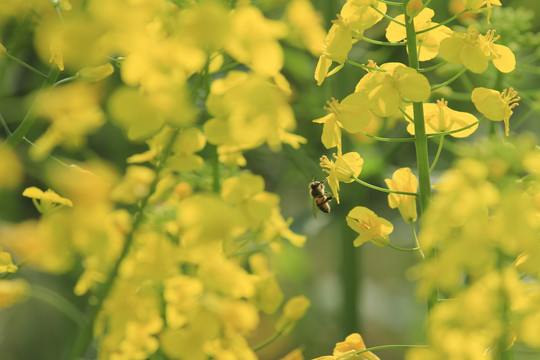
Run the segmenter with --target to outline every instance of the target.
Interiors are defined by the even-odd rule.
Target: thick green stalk
[[[419,185],[419,193],[420,213],[422,214],[427,208],[429,204],[431,195],[431,190],[429,166],[427,142],[427,138],[425,128],[423,109],[423,103],[416,101],[413,105],[413,110],[415,133],[415,143],[417,162]],[[405,20],[407,39],[408,58],[410,67],[419,70],[419,62],[416,44],[416,35],[412,19],[408,16],[406,7],[409,0],[403,2],[403,9],[405,16]],[[437,293],[429,295],[427,300],[428,306],[428,311],[432,309],[437,300]],[[429,258],[430,254],[426,254]]]

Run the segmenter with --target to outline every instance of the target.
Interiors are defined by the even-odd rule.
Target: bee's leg
[[[332,200],[333,198],[331,195],[330,197],[326,197],[324,201],[322,201],[319,205],[325,204],[326,203]]]

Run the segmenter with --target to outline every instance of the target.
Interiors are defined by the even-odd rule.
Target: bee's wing
[[[312,200],[313,208],[313,210],[314,218],[317,219],[318,209],[317,202],[316,204],[316,200],[314,197]]]

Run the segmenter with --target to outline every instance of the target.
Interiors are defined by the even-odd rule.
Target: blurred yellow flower
[[[287,6],[285,12],[286,20],[290,23],[291,27],[288,38],[294,45],[306,47],[314,56],[320,56],[322,51],[322,47],[325,41],[326,33],[321,24],[323,20],[321,14],[317,13],[309,0],[292,0]]]
[[[408,192],[416,193],[418,186],[418,180],[412,172],[410,168],[400,168],[393,173],[392,179],[385,179],[386,184],[390,190]],[[406,195],[391,193],[388,197],[389,206],[394,209],[397,207],[401,215],[406,222],[415,222],[417,218],[416,203],[416,196]]]
[[[83,81],[92,82],[96,82],[104,79],[111,75],[114,71],[114,67],[109,63],[106,64],[92,67],[87,67],[80,70],[75,74],[77,78]]]
[[[24,190],[22,195],[26,197],[31,198],[37,210],[42,214],[47,214],[59,207],[64,206],[72,207],[73,205],[72,201],[66,198],[61,197],[53,191],[54,190],[49,189],[44,192],[36,187],[29,187]]]
[[[22,279],[17,279],[15,280],[0,280],[0,309],[2,309],[10,306],[25,299],[28,295],[30,291],[30,287],[26,281]]]
[[[0,189],[12,189],[17,187],[21,183],[23,176],[23,167],[14,151],[8,146],[7,146],[0,141]]]
[[[371,352],[367,351],[357,355],[357,352],[367,349],[360,334],[354,333],[346,337],[345,341],[337,343],[335,347],[333,352],[333,356],[325,356],[319,357],[312,360],[380,360],[377,356]]]
[[[13,262],[11,254],[2,250],[0,246],[0,274],[8,272],[11,273],[17,272],[18,268]]]
[[[477,109],[480,112],[489,119],[493,121],[504,121],[505,127],[505,133],[507,137],[509,134],[509,119],[513,113],[512,109],[519,105],[518,102],[520,98],[515,90],[511,88],[503,90],[502,92],[481,87],[474,89],[472,93],[471,98]]]
[[[365,207],[357,206],[348,213],[346,220],[348,225],[360,235],[355,240],[353,245],[357,247],[369,241],[378,246],[386,246],[389,242],[389,235],[393,230],[393,226],[390,222],[383,218],[379,217],[372,211]]]

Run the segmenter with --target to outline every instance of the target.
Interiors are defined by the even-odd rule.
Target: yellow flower
[[[111,194],[111,198],[115,201],[126,204],[133,204],[148,195],[151,183],[155,180],[155,172],[151,169],[147,167],[132,165],[127,168],[125,176],[114,189]]]
[[[386,184],[390,190],[394,190],[408,192],[416,193],[418,185],[418,182],[415,176],[412,172],[410,168],[400,168],[393,173],[392,179],[385,179]],[[397,194],[388,194],[389,206],[394,209],[398,208],[403,219],[407,222],[413,222],[417,220],[416,203],[416,196]]]
[[[509,118],[513,113],[512,109],[517,106],[520,99],[517,95],[517,92],[511,88],[503,90],[502,92],[481,87],[474,89],[472,93],[471,98],[477,109],[479,111],[487,118],[493,121],[504,121],[505,127],[505,133],[507,137],[509,134]]]
[[[83,81],[92,82],[96,82],[106,78],[111,75],[114,71],[114,67],[109,63],[106,64],[92,67],[87,67],[80,70],[75,74],[77,78]]]
[[[326,33],[322,26],[322,17],[313,7],[310,1],[306,0],[293,0],[287,6],[285,14],[287,19],[291,25],[290,33],[288,39],[297,46],[302,45],[308,49],[314,56],[320,56],[322,50],[321,46],[325,41]]]
[[[327,181],[332,190],[333,195],[339,204],[339,188],[340,190],[339,182],[349,183],[353,181],[352,177],[357,177],[361,172],[364,160],[357,152],[350,152],[343,155],[339,155],[333,154],[335,161],[329,160],[324,154],[320,159],[320,165],[323,171],[329,174],[327,177]]]
[[[385,71],[368,70],[368,72],[358,83],[354,91],[367,94],[371,111],[377,115],[383,117],[388,117],[396,113],[399,109],[400,101],[425,102],[429,97],[431,92],[431,88],[426,77],[420,74],[414,69],[406,66],[400,63],[386,63],[378,67],[375,63],[370,60],[368,66],[378,68]]]
[[[13,263],[11,254],[2,250],[0,246],[0,274],[3,273],[10,272],[8,273],[13,273],[17,271],[18,267],[14,264]]]
[[[44,192],[36,187],[30,187],[25,189],[22,195],[26,197],[31,198],[36,208],[41,214],[45,214],[49,213],[55,209],[59,207],[64,206],[72,207],[73,205],[72,201],[66,198],[61,197],[50,189]]]
[[[449,108],[447,105],[447,101],[443,99],[437,101],[437,103],[423,103],[426,133],[429,134],[443,132],[454,131],[473,124],[479,120],[470,113],[457,111]],[[415,135],[414,125],[409,118],[413,118],[413,109],[411,104],[404,109],[406,113],[410,117],[403,116],[408,123],[407,130],[411,135]],[[449,134],[454,137],[460,138],[469,136],[478,128],[478,124],[461,131]]]
[[[324,124],[323,128],[322,141],[326,148],[338,147],[338,152],[341,152],[341,133],[340,128],[343,128],[350,133],[356,133],[368,126],[371,121],[372,117],[369,107],[369,100],[365,93],[356,92],[349,95],[340,103],[333,98],[324,109],[331,112],[323,117],[312,121]]]
[[[515,57],[511,50],[507,47],[502,45],[494,44],[501,36],[495,36],[495,32],[490,30],[484,35],[480,35],[474,26],[470,26],[466,34],[456,32],[450,37],[442,41],[440,51],[442,57],[449,62],[460,65],[463,64],[466,68],[475,73],[482,73],[487,69],[489,60],[492,60],[494,66],[501,72],[506,73],[513,71],[516,63]]]
[[[418,34],[416,39],[418,52],[420,61],[425,61],[435,58],[439,52],[439,47],[443,39],[447,38],[452,34],[452,30],[445,26],[440,26],[432,30]],[[425,8],[413,19],[414,27],[417,32],[439,25],[439,24],[430,20],[435,14],[433,10],[429,8]],[[406,38],[406,32],[405,27],[394,22],[390,22],[386,30],[386,38],[391,42],[398,42]],[[396,16],[396,20],[403,23],[405,20],[404,14]],[[407,4],[411,5],[412,1]]]
[[[18,186],[22,180],[23,176],[23,167],[17,157],[14,151],[10,147],[5,145],[0,141],[0,189],[12,189]]]
[[[282,316],[280,318],[277,322],[276,325],[277,330],[286,333],[291,330],[295,323],[302,318],[305,314],[310,305],[310,300],[303,296],[297,296],[292,298],[285,304]]]
[[[2,309],[10,306],[25,299],[30,291],[28,283],[22,279],[17,279],[15,280],[0,280],[0,309]]]
[[[373,211],[365,207],[356,206],[348,214],[346,220],[348,225],[360,235],[354,240],[354,246],[358,247],[364,243],[369,241],[378,246],[386,246],[390,240],[388,236],[393,230],[393,225],[385,219],[377,216]]]
[[[354,333],[346,337],[345,341],[337,343],[335,347],[333,352],[333,356],[325,356],[319,357],[312,360],[380,360],[376,355],[368,351],[357,355],[357,352],[367,349],[360,334]]]
[[[492,5],[498,6],[502,6],[501,2],[498,0],[461,0],[465,9],[472,10],[476,10],[480,8],[485,5],[487,5],[486,6],[488,10],[487,22],[490,23],[490,18],[492,10]]]

